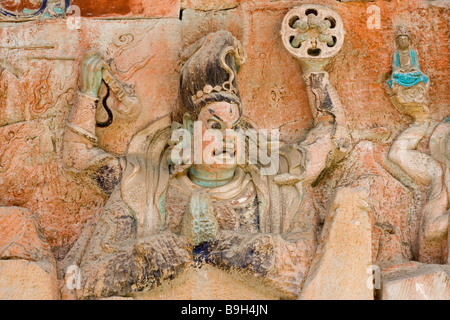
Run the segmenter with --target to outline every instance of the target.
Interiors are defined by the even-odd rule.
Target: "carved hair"
[[[396,35],[396,39],[401,36],[408,36],[406,37],[411,38],[410,34],[408,30],[405,26],[401,25],[397,27]]]
[[[236,77],[238,67],[245,62],[246,56],[241,43],[230,32],[222,30],[208,35],[187,49],[182,58],[187,59],[181,71],[180,84],[182,102],[189,112],[197,116],[205,105],[212,102],[223,101],[238,104],[242,116],[241,100]]]

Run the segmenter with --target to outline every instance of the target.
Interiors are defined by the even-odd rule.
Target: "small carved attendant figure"
[[[394,52],[392,58],[392,73],[390,78],[387,82],[387,90],[392,102],[398,111],[412,117],[415,122],[421,123],[430,119],[430,114],[428,106],[428,93],[429,79],[420,69],[417,52],[410,48],[410,36],[408,31],[402,26],[397,29],[396,40],[398,48]]]
[[[410,116],[413,120],[412,124],[396,138],[389,153],[389,159],[398,166],[417,183],[427,187],[427,201],[422,210],[422,219],[418,237],[418,242],[414,249],[415,254],[420,262],[433,263],[442,263],[446,261],[445,255],[448,232],[448,209],[449,203],[446,181],[448,174],[445,158],[446,153],[443,141],[448,134],[448,123],[444,121],[438,125],[432,121],[429,109],[427,96],[429,80],[421,71],[416,52],[409,47],[410,39],[409,33],[404,27],[400,27],[397,32],[397,38],[398,49],[393,53],[392,75],[388,83],[388,93],[396,109],[400,112]],[[430,142],[431,154],[419,152],[417,147],[422,139],[434,129]]]
[[[405,87],[412,87],[422,82],[427,85],[429,78],[421,72],[417,52],[410,48],[410,36],[408,30],[402,26],[398,28],[396,37],[397,49],[394,53],[392,59],[392,73],[391,77],[387,82],[390,88],[393,88],[395,84]]]

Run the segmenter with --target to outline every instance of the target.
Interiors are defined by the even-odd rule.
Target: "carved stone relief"
[[[388,83],[388,90],[392,101],[397,110],[410,116],[414,121],[407,129],[396,138],[389,153],[390,160],[399,165],[401,169],[415,181],[427,187],[426,202],[423,208],[417,247],[418,261],[430,263],[442,263],[446,261],[446,250],[448,234],[449,216],[448,210],[449,203],[447,187],[445,181],[447,173],[446,162],[441,160],[445,157],[446,150],[441,148],[434,148],[433,156],[417,150],[418,143],[426,137],[428,130],[432,132],[436,124],[432,124],[427,98],[429,78],[421,72],[417,53],[409,47],[410,39],[409,32],[401,25],[396,33],[396,38],[399,48],[393,53],[392,75]],[[444,120],[442,124],[438,126],[437,132],[431,135],[430,145],[436,140],[441,139],[449,133]],[[441,161],[433,159],[438,157]]]
[[[0,0],[0,294],[0,298],[97,299],[449,299],[449,280],[450,136],[447,81],[447,58],[429,53],[444,49],[442,29],[433,29],[436,48],[423,50],[431,35],[418,29],[418,24],[395,15],[411,8],[403,3],[376,2],[393,22],[372,36],[365,29],[365,5],[327,0],[309,4],[286,1],[228,1],[220,3],[192,0],[179,3],[171,0],[167,16],[157,3],[134,13],[143,2],[135,1],[131,10],[80,19],[80,29],[71,29],[63,18],[71,2],[45,0],[20,3]],[[424,17],[425,25],[445,20],[446,7],[427,5],[434,20]],[[217,147],[212,140],[196,141],[198,132],[202,138],[213,133],[223,138]],[[35,286],[25,285],[28,278]],[[395,48],[388,42],[395,38]]]
[[[9,0],[0,2],[0,21],[13,21],[11,22],[36,20],[44,18],[61,18],[66,16],[66,11],[70,6],[71,0],[44,0],[30,1],[7,1]],[[27,6],[31,4],[31,8]]]
[[[314,5],[304,5],[289,11],[283,20],[281,34],[284,46],[295,57],[301,61],[315,61],[315,63],[309,65],[313,71],[321,69],[329,60],[332,57],[340,51],[344,42],[345,31],[341,17],[334,11],[326,7]]]

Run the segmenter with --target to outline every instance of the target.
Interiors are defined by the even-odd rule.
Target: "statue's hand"
[[[403,68],[401,69],[401,73],[409,73],[417,71],[417,70],[411,67],[407,67],[409,68]]]
[[[276,269],[275,265],[276,245],[282,238],[278,235],[261,233],[251,234],[225,230],[220,231],[210,254],[208,257],[212,264],[222,267],[236,267],[239,269],[245,269],[250,271],[256,275],[267,275],[269,271]]]
[[[206,193],[199,191],[193,193],[182,224],[182,233],[190,244],[194,246],[197,246],[205,242],[211,241],[215,239],[219,229],[219,225],[215,216],[215,212],[210,198]]]
[[[92,96],[97,98],[99,93],[100,87],[102,83],[102,72],[103,68],[107,68],[107,65],[99,53],[95,52],[90,52],[84,56],[81,69],[82,77],[81,92]]]

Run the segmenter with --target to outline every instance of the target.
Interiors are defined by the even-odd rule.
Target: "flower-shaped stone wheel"
[[[315,5],[303,5],[293,9],[287,13],[283,21],[281,33],[284,46],[292,55],[301,60],[308,60],[327,59],[331,58],[339,52],[343,45],[345,32],[342,20],[336,12],[326,7]]]

